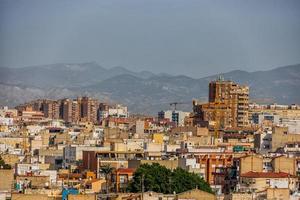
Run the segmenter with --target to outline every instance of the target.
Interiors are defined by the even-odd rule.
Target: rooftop
[[[282,172],[277,172],[279,173],[273,172],[257,172],[249,171],[249,172],[242,174],[241,173],[241,177],[250,178],[294,178],[297,177],[290,174]]]

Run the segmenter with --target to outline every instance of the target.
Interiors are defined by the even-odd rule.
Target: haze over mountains
[[[240,84],[246,84],[250,86],[250,98],[255,101],[269,103],[273,102],[289,104],[294,103],[300,103],[300,64],[296,65],[286,66],[267,71],[248,72],[238,70],[197,79],[181,75],[177,76],[165,74],[156,74],[146,71],[138,72],[134,72],[122,67],[116,67],[109,69],[103,67],[94,62],[89,63],[75,64],[58,64],[17,68],[0,68],[0,105],[7,105],[12,106],[39,98],[48,98],[52,99],[87,95],[98,98],[103,101],[108,102],[116,102],[126,104],[132,112],[149,113],[155,113],[162,109],[169,109],[169,103],[176,101],[184,103],[177,108],[190,111],[192,99],[199,99],[206,100],[208,92],[208,82],[214,79],[221,75],[226,79],[230,79]]]

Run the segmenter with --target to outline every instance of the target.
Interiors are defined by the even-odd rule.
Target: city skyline
[[[289,200],[300,199],[300,21],[300,0],[290,0],[131,0],[0,0],[0,200],[218,200]]]
[[[192,200],[239,199],[273,199],[277,195],[285,199],[294,199],[299,197],[299,181],[300,161],[299,156],[300,126],[300,105],[268,104],[250,103],[249,98],[251,91],[247,85],[240,85],[234,81],[221,78],[208,83],[208,102],[193,100],[191,112],[185,112],[175,107],[184,102],[172,102],[173,110],[161,110],[156,116],[150,115],[132,114],[127,105],[107,104],[87,96],[51,100],[47,99],[37,99],[15,107],[0,107],[0,178],[7,181],[0,183],[0,190],[5,198],[10,200],[47,197],[49,199],[64,199],[73,200],[81,197],[90,200],[97,199],[112,199],[141,200],[159,200],[163,198]],[[53,188],[58,192],[53,195]]]

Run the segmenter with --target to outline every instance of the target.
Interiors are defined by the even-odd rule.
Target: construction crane
[[[171,105],[169,106],[174,106],[174,110],[176,110],[178,104],[182,104],[179,102],[173,102],[169,104]]]
[[[168,105],[173,106],[174,106],[174,110],[177,110],[177,105],[184,104],[190,104],[190,102],[172,102]]]

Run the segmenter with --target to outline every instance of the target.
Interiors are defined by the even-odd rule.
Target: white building
[[[0,117],[0,125],[5,125],[9,126],[13,125],[13,118]]]
[[[179,126],[183,126],[184,124],[184,120],[186,116],[187,118],[190,114],[191,113],[187,112],[176,110],[169,110],[165,111],[162,111],[158,113],[158,118],[161,119],[168,119],[172,122],[174,122]]]
[[[281,123],[283,126],[287,126],[288,128],[288,132],[292,134],[300,134],[300,119],[287,119],[283,118],[282,120],[281,118]]]
[[[272,148],[272,130],[270,129],[266,129],[261,132],[254,135],[254,147],[261,153],[268,153]]]
[[[108,116],[120,118],[127,118],[129,116],[128,112],[128,108],[125,106],[123,106],[119,104],[115,105],[115,106],[108,109]]]

